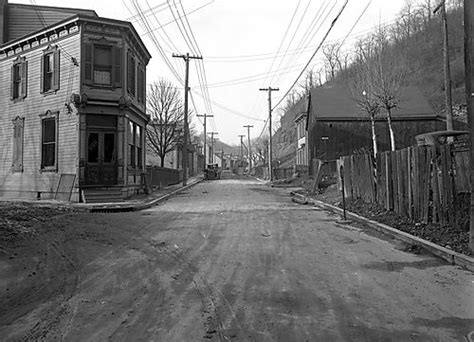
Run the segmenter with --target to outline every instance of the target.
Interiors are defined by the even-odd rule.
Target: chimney
[[[8,0],[0,0],[0,45],[2,45],[7,42],[8,38],[7,26],[7,22]]]

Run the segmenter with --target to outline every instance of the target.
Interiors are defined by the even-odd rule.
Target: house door
[[[87,162],[85,170],[86,185],[102,185],[107,186],[117,184],[116,141],[116,132],[98,131],[88,131],[87,136]]]

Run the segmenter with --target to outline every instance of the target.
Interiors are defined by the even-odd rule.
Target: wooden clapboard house
[[[7,0],[0,0],[0,197],[7,198],[68,199],[72,201],[110,201],[122,199],[144,188],[143,175],[145,171],[145,127],[148,121],[145,108],[146,98],[145,74],[150,55],[136,31],[129,22],[101,18],[94,11],[29,5],[9,4]]]

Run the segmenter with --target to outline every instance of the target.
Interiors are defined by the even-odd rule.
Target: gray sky
[[[190,84],[198,114],[211,113],[215,117],[209,120],[208,131],[217,131],[219,139],[228,144],[236,144],[240,141],[238,134],[248,134],[243,125],[252,125],[251,138],[259,136],[268,116],[267,94],[258,89],[262,87],[279,87],[280,91],[273,93],[273,104],[277,103],[290,87],[323,38],[336,15],[344,4],[345,0],[180,0],[158,0],[122,0],[68,0],[10,0],[10,2],[50,6],[87,8],[95,10],[100,16],[122,20],[131,20],[153,57],[147,69],[147,82],[151,83],[164,76],[179,87],[183,87],[168,67],[158,49],[166,56],[177,74],[184,79],[184,60],[170,57],[172,53],[203,54],[203,62],[192,60],[190,64]],[[325,41],[341,41],[350,33],[345,42],[347,49],[362,34],[366,33],[380,23],[391,22],[407,0],[349,0],[345,10]],[[187,28],[180,31],[174,19],[184,10],[187,14],[188,26],[184,17],[178,22]],[[319,51],[310,67],[321,65],[322,55]],[[202,131],[202,123],[195,117],[191,117],[198,131]],[[279,113],[278,107],[274,113],[274,121],[278,121]],[[185,43],[188,39],[197,43],[197,47]],[[200,87],[200,83],[209,85],[207,92]],[[144,16],[137,16],[138,8],[143,12]],[[209,95],[205,101],[202,97],[203,92]],[[360,21],[353,27],[361,15]]]

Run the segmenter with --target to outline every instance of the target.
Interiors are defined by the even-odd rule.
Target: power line
[[[279,69],[282,63],[285,58],[286,54],[288,51],[302,23],[304,18],[306,15],[308,8],[311,3],[311,0],[309,0],[303,12],[302,16],[299,21],[297,26],[288,44],[286,50],[285,48],[285,53],[281,59],[277,67],[277,71]],[[270,82],[271,84],[273,81],[273,76]]]
[[[336,4],[336,2],[333,3],[333,5],[325,15],[324,15],[329,5],[329,2],[326,1],[326,5],[320,7],[320,9],[313,19],[305,33],[297,45],[297,49],[303,48],[303,49],[307,47],[321,28],[323,24],[327,19],[329,15],[332,11]],[[287,62],[285,66],[292,65],[294,60],[295,60],[297,55],[293,54]],[[279,81],[281,78],[276,79]],[[273,82],[274,77],[271,81]]]
[[[296,84],[308,66],[311,62],[318,51],[333,28],[346,6],[349,0],[345,0],[345,1],[342,7],[336,16],[333,20],[328,30],[323,38],[317,48],[300,73],[288,90],[273,108],[273,109],[277,107],[290,92]]]

